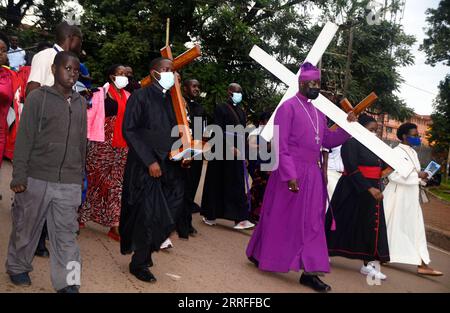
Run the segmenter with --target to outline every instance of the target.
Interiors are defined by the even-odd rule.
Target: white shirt
[[[252,136],[259,136],[262,132],[264,128],[264,126],[260,125],[260,126],[256,128],[251,132],[249,133],[249,137]]]
[[[31,71],[28,79],[28,83],[32,81],[38,83],[42,86],[53,86],[54,82],[54,77],[51,68],[55,57],[58,52],[65,51],[58,45],[56,44],[51,48],[46,49],[36,54],[33,58],[31,66]]]
[[[10,68],[11,67],[18,69],[20,66],[24,66],[26,64],[26,60],[25,59],[26,53],[22,48],[18,47],[17,48],[17,49],[10,48],[8,51],[8,56]]]
[[[328,163],[328,170],[333,170],[339,172],[344,172],[344,167],[343,162],[341,156],[341,150],[342,146],[337,146],[339,147],[332,148],[332,150],[330,154],[329,152]]]

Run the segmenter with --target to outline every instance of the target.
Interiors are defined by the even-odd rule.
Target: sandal
[[[435,270],[431,268],[423,268],[419,267],[417,271],[418,274],[420,275],[437,276],[443,276],[443,273],[439,271]]]

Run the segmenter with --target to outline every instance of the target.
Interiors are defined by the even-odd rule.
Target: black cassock
[[[126,254],[149,247],[151,251],[157,251],[163,243],[175,229],[175,224],[183,204],[183,194],[184,190],[182,169],[179,162],[169,161],[168,156],[173,144],[178,138],[171,138],[171,130],[177,124],[170,94],[164,94],[158,85],[153,85],[149,87],[136,90],[128,100],[123,125],[123,133],[129,147],[129,151],[124,175],[121,212],[119,229],[121,238],[121,253]],[[155,162],[159,162],[162,172],[162,178],[153,178],[149,175],[148,166]]]
[[[326,228],[327,242],[330,256],[341,256],[353,259],[360,259],[369,261],[378,260],[384,262],[389,261],[389,252],[385,219],[383,201],[376,201],[368,191],[369,188],[374,187],[381,190],[381,179],[368,178],[363,175],[364,169],[359,167],[369,167],[369,171],[375,167],[383,168],[384,164],[377,156],[356,140],[352,138],[343,145],[341,152],[342,159],[344,164],[345,172],[338,182],[326,216]],[[336,231],[331,231],[332,219],[333,214],[336,224]]]
[[[196,193],[200,182],[203,165],[203,160],[192,160],[190,167],[183,170],[184,174],[185,187],[184,198],[184,207],[177,222],[177,231],[180,238],[187,239],[192,228],[192,214],[200,212],[200,207],[194,202]],[[194,100],[190,99],[187,99],[187,108],[189,120],[190,120],[189,125],[195,140],[203,140],[203,135],[207,121],[207,115],[202,105]],[[198,125],[194,125],[195,118],[201,118],[202,123]]]
[[[249,214],[248,200],[245,192],[244,169],[245,163],[241,160],[213,160],[208,162],[203,193],[201,213],[206,219],[211,220],[218,218],[222,218],[239,222],[247,219]],[[225,103],[217,106],[214,113],[214,120],[215,124],[221,127],[224,132],[226,131],[226,125],[242,125],[244,128],[246,124],[246,115],[242,108],[229,103]],[[231,149],[233,146],[239,148],[237,144],[237,139],[247,143],[246,138],[239,137],[224,133],[223,135],[225,140],[224,147],[224,156],[225,154],[225,149]]]

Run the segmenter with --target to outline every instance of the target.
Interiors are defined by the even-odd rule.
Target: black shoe
[[[259,264],[258,259],[257,261],[254,257],[250,257],[248,258],[250,262],[251,261],[257,268],[259,268]]]
[[[72,286],[68,286],[64,288],[57,291],[57,293],[79,293],[79,286],[73,285]]]
[[[198,232],[192,225],[189,230],[189,235],[194,237],[195,236],[199,233]]]
[[[49,251],[46,247],[40,248],[38,247],[35,252],[35,256],[46,258],[48,258],[50,255]]]
[[[189,238],[189,232],[183,233],[185,232],[178,232],[178,238],[184,240],[188,240]]]
[[[31,280],[28,273],[23,273],[15,275],[10,275],[10,279],[13,284],[17,286],[30,286],[31,284]]]
[[[320,280],[318,276],[314,275],[308,275],[302,274],[302,275],[299,280],[300,284],[307,286],[319,292],[327,292],[331,291],[331,287]]]
[[[130,268],[130,273],[132,274],[138,279],[142,281],[152,283],[156,282],[156,278],[155,277],[150,271],[148,268],[142,269],[134,269]]]
[[[259,216],[255,215],[251,215],[248,220],[254,224],[256,224],[254,225],[258,224],[259,220]]]

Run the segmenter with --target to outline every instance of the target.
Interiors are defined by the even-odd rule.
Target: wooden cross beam
[[[198,154],[202,152],[203,142],[197,140],[193,140],[190,129],[186,111],[186,103],[182,95],[181,86],[179,79],[175,79],[175,84],[170,91],[174,110],[179,130],[182,146],[179,150],[173,151],[170,154],[170,158],[173,159],[190,158],[190,154]],[[174,72],[180,70],[200,56],[201,56],[200,46],[196,45],[176,58],[173,57],[170,45],[167,45],[161,49],[161,55],[164,57],[173,61]]]
[[[357,116],[363,112],[370,106],[378,99],[378,96],[373,92],[363,100],[355,107],[353,107],[349,100],[345,97],[340,103],[341,107],[344,111],[348,113],[352,111],[353,111],[356,116]],[[338,128],[338,124],[334,124],[330,129],[334,130]]]
[[[173,63],[174,71],[177,71],[181,69],[187,65],[193,60],[198,57],[201,56],[201,52],[200,47],[197,45],[192,48],[181,55],[174,59],[173,60],[173,57],[169,58],[172,59]],[[142,87],[146,87],[150,85],[151,85],[152,81],[151,76],[149,75],[144,78],[140,82]],[[161,51],[166,48],[165,46]]]

